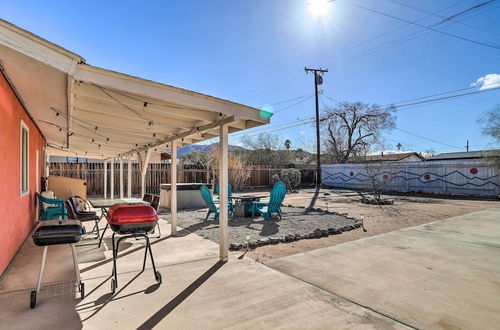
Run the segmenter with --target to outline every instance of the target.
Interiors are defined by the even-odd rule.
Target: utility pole
[[[469,140],[467,140],[466,147],[466,151],[469,152]]]
[[[318,85],[322,85],[323,81],[322,75],[329,71],[326,69],[313,69],[304,67],[306,74],[310,72],[314,72],[315,94],[316,121],[316,140],[317,144],[316,148],[317,154],[317,166],[316,183],[316,187],[319,188],[321,187],[321,161],[320,156],[321,158],[320,137],[320,123],[319,114],[318,91]]]

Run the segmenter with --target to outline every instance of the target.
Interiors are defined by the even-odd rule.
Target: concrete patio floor
[[[395,231],[388,233],[335,246],[277,259],[266,263],[275,269],[343,298],[412,327],[423,329],[498,329],[500,324],[500,209],[488,209],[436,222]]]
[[[131,239],[124,244],[118,261],[119,287],[114,295],[110,294],[111,254],[108,240],[105,247],[85,246],[77,248],[81,272],[87,295],[82,301],[77,293],[62,294],[74,279],[70,250],[68,246],[52,246],[49,250],[44,283],[52,283],[59,295],[52,297],[41,297],[35,310],[29,309],[29,292],[36,284],[42,248],[34,246],[29,238],[0,282],[0,329],[50,329],[54,328],[77,329],[107,329],[111,328],[130,329],[148,329],[154,327],[176,329],[213,329],[228,328],[239,329],[272,328],[302,329],[307,328],[350,328],[354,326],[365,329],[386,328],[405,328],[396,322],[266,266],[247,258],[238,259],[242,253],[231,254],[229,262],[223,264],[218,262],[218,245],[194,234],[177,237],[169,237],[169,226],[163,221],[162,230],[165,236],[153,243],[156,264],[163,277],[163,284],[157,285],[150,267],[143,274],[139,273],[143,255],[142,242]]]
[[[121,250],[118,262],[119,287],[114,295],[110,294],[111,254],[108,239],[104,247],[82,246],[77,248],[82,276],[88,295],[81,301],[76,293],[62,294],[74,280],[70,250],[68,246],[53,246],[49,251],[44,283],[51,283],[58,296],[41,298],[35,310],[29,310],[29,292],[36,283],[42,248],[34,246],[29,238],[0,281],[0,329],[43,329],[62,328],[69,329],[134,328],[209,329],[227,328],[240,329],[269,328],[341,328],[383,329],[412,327],[419,328],[495,328],[500,322],[500,209],[490,209],[442,221],[397,231],[332,247],[274,260],[267,266],[244,257],[239,259],[241,253],[231,253],[229,263],[218,263],[218,245],[193,234],[182,233],[180,237],[169,237],[169,225],[162,223],[163,237],[152,244],[156,260],[164,282],[157,286],[150,268],[139,274],[143,255],[142,241],[128,240]]]

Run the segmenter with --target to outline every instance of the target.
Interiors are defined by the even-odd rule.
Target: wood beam
[[[127,171],[127,197],[130,198],[132,197],[132,159],[131,155],[128,155],[127,160],[128,160]]]
[[[107,199],[107,168],[107,162],[106,159],[103,163],[104,173],[104,198]]]
[[[150,148],[154,148],[170,142],[174,140],[178,140],[200,132],[198,131],[202,131],[209,130],[220,125],[226,125],[230,123],[237,122],[239,121],[239,117],[231,116],[226,118],[222,118],[217,121],[203,126],[198,128],[195,127],[189,130],[182,131],[174,134],[167,138],[155,143],[150,146]],[[136,152],[144,150],[148,148],[145,147],[130,151],[132,152]]]
[[[141,159],[140,164],[141,162],[141,198],[143,198],[146,192],[145,180],[150,159],[151,153],[152,148],[149,148],[142,153],[142,155],[140,155]]]
[[[154,100],[142,97],[142,101],[135,100],[112,92],[109,92],[116,100],[98,90],[96,86],[85,84],[79,84],[76,95],[76,102],[83,107],[94,108],[103,108],[121,111],[125,110],[120,102],[130,108],[140,112],[144,111],[156,114],[164,114],[172,117],[185,118],[189,119],[196,118],[207,121],[211,121],[215,120],[219,113],[210,111],[189,109],[173,103]],[[80,86],[89,86],[87,90]],[[143,102],[149,102],[145,108]]]
[[[177,231],[177,142],[178,141],[174,140],[170,142],[171,148],[171,192],[171,199],[170,204],[171,210],[171,235],[176,237]]]
[[[119,172],[120,188],[119,186],[120,198],[123,199],[124,197],[124,185],[123,168],[123,158],[120,157],[119,160]]]
[[[255,120],[264,123],[270,122],[261,118],[259,109],[253,108],[225,100],[187,90],[182,89],[118,73],[88,65],[80,64],[74,74],[75,79],[119,91],[167,102],[171,102],[185,107],[222,113],[228,116],[237,116],[242,118]]]
[[[110,198],[113,199],[114,199],[114,163],[115,159],[113,158],[111,158],[110,161]]]
[[[220,193],[219,198],[219,229],[220,231],[219,236],[220,258],[221,261],[227,261],[228,259],[229,244],[228,227],[228,125],[220,125],[219,162],[219,189]]]

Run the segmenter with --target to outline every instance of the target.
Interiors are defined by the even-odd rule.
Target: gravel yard
[[[274,214],[271,221],[267,221],[262,217],[250,218],[230,217],[228,222],[230,242],[233,244],[233,249],[236,249],[236,245],[245,243],[247,234],[250,242],[252,246],[265,245],[282,241],[294,241],[300,239],[313,238],[327,236],[330,234],[340,234],[343,230],[346,231],[357,228],[360,224],[356,219],[343,215],[329,212],[319,209],[307,210],[303,207],[283,207],[283,219],[281,220]],[[181,234],[194,233],[218,243],[219,233],[219,228],[218,221],[214,222],[212,216],[208,221],[204,221],[206,209],[194,211],[184,211],[178,213],[178,225],[183,228]],[[163,219],[168,220],[169,215],[160,215]]]
[[[269,238],[282,238],[289,234],[309,234],[316,229],[342,228],[347,225],[360,224],[353,219],[364,219],[363,224],[367,231],[361,229],[351,230],[338,235],[330,235],[317,239],[305,239],[295,240],[290,243],[273,245],[255,246],[245,255],[262,262],[298,253],[335,245],[408,227],[440,220],[478,210],[500,207],[500,199],[471,198],[457,196],[401,195],[389,195],[384,197],[394,199],[394,205],[379,206],[360,203],[361,197],[359,192],[341,189],[322,189],[319,193],[312,189],[302,189],[297,193],[287,194],[283,205],[292,206],[284,208],[285,217],[281,221],[275,218],[271,221],[267,222],[261,217],[253,219],[239,219],[235,218],[229,221],[229,231],[230,243],[241,243],[245,241],[245,234],[249,233],[251,242]],[[185,229],[180,231],[180,235],[192,232],[218,243],[218,224],[211,220],[204,222],[206,210],[196,211],[178,211],[178,224]],[[329,213],[315,211],[305,215],[305,208],[312,205],[316,208],[330,211]],[[262,195],[267,190],[245,191],[245,195]],[[160,216],[169,221],[168,211]]]

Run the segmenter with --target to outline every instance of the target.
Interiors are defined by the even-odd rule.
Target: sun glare
[[[315,17],[321,17],[327,15],[329,11],[330,7],[330,0],[309,0],[308,5],[308,9],[311,14]]]

